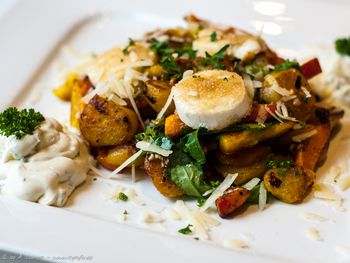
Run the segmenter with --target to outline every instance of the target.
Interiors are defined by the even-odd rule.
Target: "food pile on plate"
[[[73,69],[65,83],[53,91],[58,97],[71,102],[71,125],[79,129],[84,138],[88,141],[99,164],[111,171],[111,178],[126,168],[131,168],[133,176],[136,167],[144,169],[158,191],[166,197],[175,199],[185,196],[197,198],[204,211],[215,203],[220,216],[226,217],[245,204],[258,203],[262,209],[271,195],[286,203],[298,203],[303,201],[313,185],[317,167],[325,158],[332,131],[343,115],[343,111],[330,105],[323,104],[310,88],[308,80],[320,73],[321,69],[317,59],[313,59],[302,65],[297,62],[280,58],[260,37],[232,27],[221,27],[189,15],[186,19],[188,28],[174,28],[149,32],[141,39],[129,39],[128,44],[99,55],[92,61]]]

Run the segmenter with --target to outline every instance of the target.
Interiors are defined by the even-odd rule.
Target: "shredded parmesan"
[[[136,182],[136,175],[135,166],[136,165],[132,164],[131,171],[132,178],[132,182]]]
[[[165,210],[165,213],[166,217],[176,221],[181,220],[181,216],[179,214],[176,210],[172,208],[169,208]]]
[[[145,204],[145,202],[140,198],[135,190],[136,189],[130,188],[129,188],[126,193],[126,194],[132,202],[139,206],[144,206]]]
[[[205,202],[201,208],[202,213],[203,212],[209,208],[209,207],[215,203],[216,199],[222,195],[233,183],[236,179],[238,175],[238,173],[234,173],[236,174],[228,174],[222,182],[214,191]]]
[[[165,157],[167,157],[173,152],[170,150],[166,150],[162,148],[161,147],[151,143],[143,141],[140,141],[136,143],[136,148],[137,148],[146,152],[150,152],[158,154]]]
[[[161,120],[169,107],[170,106],[173,99],[174,95],[173,89],[172,89],[165,104],[161,110],[158,114],[156,120]]]
[[[113,171],[109,177],[110,178],[116,178],[115,175],[116,175],[120,172],[130,164],[131,164],[135,161],[142,155],[143,151],[141,150],[137,152],[130,157],[122,164],[116,169]]]
[[[217,198],[221,196],[224,192],[226,190],[229,188],[237,177],[238,175],[238,173],[234,173],[236,174],[228,174],[225,178],[223,182],[217,187],[203,205],[200,210],[203,212],[207,210],[210,206],[214,204]]]
[[[281,123],[283,123],[285,122],[278,117],[271,111],[267,105],[264,105],[265,110],[273,117]]]
[[[321,241],[323,240],[319,233],[319,232],[315,227],[311,227],[308,231],[307,233],[309,238],[314,241]]]
[[[276,107],[276,109],[275,114],[282,119],[289,120],[289,121],[298,122],[298,120],[296,118],[292,117],[289,116],[288,110],[286,106],[281,102],[277,102]]]
[[[295,142],[299,143],[311,137],[316,134],[317,134],[317,130],[315,129],[311,130],[311,131],[296,135],[292,137],[292,141]]]
[[[259,192],[259,200],[258,205],[260,211],[261,209],[261,211],[266,207],[267,199],[267,192],[264,185],[264,183],[263,181],[260,185]]]
[[[321,222],[329,220],[330,219],[317,214],[309,212],[304,212],[302,215],[303,218],[311,221]]]
[[[249,97],[252,98],[254,97],[255,90],[253,84],[253,82],[250,77],[246,74],[243,75],[244,84],[248,93]]]
[[[164,219],[158,214],[154,212],[148,211],[143,211],[141,214],[140,221],[146,223],[160,223],[164,221]]]
[[[249,247],[245,241],[241,240],[225,240],[224,239],[223,244],[224,247],[236,250],[240,250],[244,249],[249,248]]]
[[[291,91],[284,88],[280,87],[276,79],[271,75],[267,75],[265,80],[270,84],[272,85],[268,88],[270,88],[274,91],[282,96],[288,96],[292,95],[292,93]]]
[[[347,190],[350,186],[350,176],[348,175],[344,176],[341,177],[341,178],[337,180],[337,184],[342,191],[343,191]]]
[[[251,190],[260,182],[260,179],[256,177],[252,179],[248,182],[241,187],[243,187],[250,191]]]
[[[186,70],[183,74],[183,79],[193,75],[194,71],[192,70]]]
[[[310,92],[304,87],[302,85],[301,89],[304,93],[306,98],[310,98],[311,96]]]
[[[131,91],[132,89],[131,85],[129,83],[125,82],[125,89],[127,93],[129,99],[136,114],[143,129],[145,129],[145,126],[141,116],[138,109],[135,101]]]
[[[341,196],[340,196],[334,192],[334,191],[327,187],[328,188],[317,190],[314,191],[314,197],[321,199],[333,201],[338,201],[342,199]]]
[[[129,68],[133,68],[146,67],[154,65],[152,64],[154,63],[150,60],[141,60],[139,61],[126,63],[122,63],[116,66],[111,69],[111,73],[116,73],[122,70],[124,70]]]

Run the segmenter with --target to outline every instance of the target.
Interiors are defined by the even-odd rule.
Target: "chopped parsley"
[[[298,62],[296,61],[292,61],[288,59],[286,60],[282,63],[278,65],[275,66],[275,70],[277,71],[281,71],[291,69],[289,68],[294,68],[299,70],[300,68],[300,66]]]
[[[277,168],[290,168],[294,166],[295,164],[293,159],[284,161],[279,161],[281,160],[274,159],[270,156],[267,161],[266,166],[266,167],[270,169]]]
[[[225,52],[228,49],[229,45],[226,45],[222,48],[216,53],[212,55],[211,56],[208,52],[204,53],[206,54],[206,57],[201,59],[200,63],[204,66],[210,66],[217,69],[223,69],[224,67],[222,60],[224,58]]]
[[[31,134],[39,124],[45,120],[44,116],[40,113],[35,111],[34,109],[24,109],[20,111],[16,107],[11,107],[1,113],[0,114],[0,134],[8,137],[14,135],[17,139],[21,139],[24,135]]]
[[[341,55],[345,55],[350,56],[350,37],[346,38],[341,38],[336,40],[335,43],[335,47],[337,52]]]
[[[118,196],[118,199],[125,202],[128,201],[128,197],[125,193],[121,192],[120,192]]]
[[[202,207],[204,204],[206,200],[207,199],[201,198],[200,197],[197,201],[197,205],[198,207]]]
[[[215,31],[213,32],[212,33],[210,36],[211,41],[213,42],[217,40],[217,34]]]
[[[126,215],[128,214],[127,210],[124,210],[123,214]]]
[[[192,230],[190,228],[194,226],[190,224],[188,224],[187,227],[183,228],[177,231],[179,232],[179,233],[187,235],[188,234],[192,233]]]
[[[122,51],[124,55],[125,55],[129,54],[129,50],[128,50],[130,47],[135,45],[135,41],[131,38],[129,38],[129,40],[128,44]]]

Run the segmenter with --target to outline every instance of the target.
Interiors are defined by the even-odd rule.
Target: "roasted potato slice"
[[[224,154],[220,151],[217,152],[217,160],[221,163],[225,165],[247,166],[251,165],[261,160],[265,160],[268,155],[271,151],[270,147],[265,145],[258,145],[251,148],[245,149],[243,149],[233,154],[229,155]]]
[[[306,120],[310,114],[311,110],[315,103],[315,96],[311,92],[310,86],[308,82],[301,72],[293,68],[281,71],[275,71],[266,76],[263,84],[263,88],[261,88],[260,93],[261,99],[269,103],[278,102],[282,97],[282,95],[276,92],[272,87],[278,87],[290,92],[290,95],[296,95],[296,98],[285,102],[285,104],[289,111],[289,115],[294,117],[300,120]],[[310,98],[308,93],[306,92],[310,93]]]
[[[80,117],[80,129],[82,134],[90,144],[92,147],[109,146],[117,146],[128,142],[133,139],[138,127],[138,120],[135,112],[128,108],[118,105],[99,96],[95,95],[85,107]]]
[[[114,170],[122,164],[136,152],[136,148],[130,145],[119,145],[121,146],[117,146],[109,148],[110,147],[104,148],[102,147],[97,150],[97,154],[96,158],[99,163],[106,168],[112,170]],[[142,161],[141,159],[135,163],[136,167],[140,165]],[[132,165],[131,164],[127,167],[131,167]]]
[[[267,170],[266,165],[266,160],[261,160],[247,166],[231,165],[227,165],[219,163],[217,163],[216,168],[219,173],[224,177],[230,174],[238,173],[238,177],[234,180],[236,185],[241,185],[247,182],[253,178],[255,177],[259,177],[259,178],[263,177],[263,176]]]
[[[158,113],[159,113],[165,104],[170,94],[171,90],[171,86],[169,86],[166,82],[159,80],[150,80],[146,83],[147,87],[145,95],[150,106]],[[169,107],[167,111],[169,113],[175,112],[174,111],[175,107],[173,103]]]
[[[302,167],[297,166],[292,168],[277,168],[269,170],[264,176],[264,183],[266,190],[276,197],[284,202],[289,203],[298,203],[302,201],[306,196],[314,182],[315,174],[312,170],[306,169]]]
[[[227,217],[228,216],[233,213],[236,209],[243,205],[247,200],[250,194],[250,191],[242,187],[231,187],[225,191],[223,195],[218,198],[215,202],[219,216],[223,218]]]
[[[85,96],[88,92],[92,85],[88,77],[84,77],[86,78],[82,79],[75,78],[72,80],[67,80],[66,85],[70,85],[71,93],[70,100],[71,98],[70,119],[70,125],[76,128],[79,128],[79,119],[80,115],[83,110],[85,103],[81,101],[81,98]]]
[[[232,154],[243,148],[249,148],[256,145],[260,142],[269,139],[280,136],[293,128],[294,124],[295,123],[287,122],[285,123],[275,124],[263,130],[259,131],[247,131],[226,133],[219,136],[219,146],[221,151],[225,154]]]
[[[144,167],[147,175],[151,178],[154,185],[159,192],[163,195],[168,198],[176,198],[181,196],[184,194],[182,190],[174,184],[171,180],[166,177],[166,161],[162,159],[146,157],[144,163]]]
[[[165,119],[164,131],[165,135],[171,138],[177,137],[181,135],[181,130],[187,127],[185,123],[184,124],[176,113],[169,116]]]

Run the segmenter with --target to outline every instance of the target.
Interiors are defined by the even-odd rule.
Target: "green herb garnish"
[[[217,34],[215,31],[213,32],[212,33],[210,36],[211,41],[213,42],[217,40]]]
[[[226,45],[222,48],[216,53],[212,55],[211,56],[208,52],[204,53],[206,54],[206,57],[201,59],[200,63],[204,66],[211,66],[214,68],[219,69],[223,69],[224,67],[222,60],[224,58],[225,52],[228,49],[229,45]]]
[[[345,38],[337,39],[335,42],[335,47],[337,52],[341,55],[345,55],[350,56],[350,36],[349,38]]]
[[[188,224],[187,227],[183,228],[177,231],[179,232],[179,233],[187,235],[188,234],[192,233],[192,230],[190,228],[194,226],[190,224]]]
[[[135,41],[131,38],[129,38],[129,40],[128,44],[122,51],[124,55],[129,54],[129,50],[128,50],[130,47],[135,45]]]
[[[292,61],[288,59],[286,60],[282,63],[278,65],[275,66],[275,70],[277,71],[281,71],[291,69],[289,68],[294,68],[299,70],[300,68],[300,66],[298,62],[296,61]]]
[[[118,196],[118,199],[125,202],[128,201],[128,197],[125,193],[121,192],[120,192]]]
[[[197,206],[200,207],[202,207],[204,204],[206,200],[207,199],[202,198],[198,198],[197,202]]]
[[[126,215],[128,214],[127,210],[124,210],[123,214]]]
[[[294,160],[290,159],[292,160],[281,161],[276,159],[274,159],[270,156],[267,161],[266,163],[266,167],[270,169],[277,168],[290,168],[294,166],[295,164]]]
[[[41,113],[37,112],[33,109],[24,109],[20,111],[15,107],[11,107],[1,113],[0,114],[0,134],[8,137],[12,135],[19,139],[28,134],[32,134],[32,133],[39,124],[45,120],[45,119]]]

